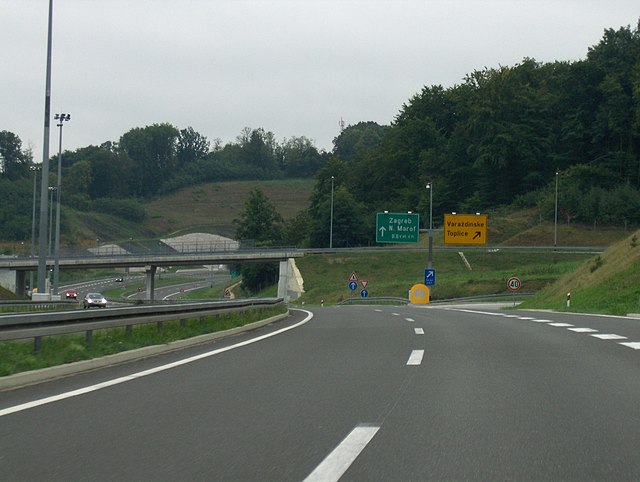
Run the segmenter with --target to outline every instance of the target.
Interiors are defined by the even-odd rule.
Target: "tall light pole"
[[[433,203],[432,205],[433,195],[433,183],[429,182],[426,187],[429,191],[429,234],[428,257],[428,268],[431,269],[432,267],[433,237],[433,215],[432,211]]]
[[[54,192],[58,189],[54,186],[49,186],[48,189],[50,198],[49,201],[49,207],[50,209],[48,221],[49,221],[48,236],[48,257],[52,257],[53,241],[52,243],[53,231],[53,200]]]
[[[560,171],[556,170],[555,175],[555,203],[554,226],[554,249],[557,245],[557,231],[558,209],[558,184],[559,172]]]
[[[334,183],[335,179],[334,176],[331,176],[331,198],[330,219],[330,246],[328,247],[332,248],[333,232],[333,217],[334,195]]]
[[[32,258],[35,256],[35,230],[36,208],[37,177],[38,167],[36,166],[31,166],[30,169],[34,173],[33,180],[33,193],[32,216],[31,239],[31,250],[30,254]],[[29,287],[32,292],[34,288],[33,283],[33,271],[30,271],[30,281]]]
[[[62,135],[62,131],[63,123],[70,120],[70,114],[60,113],[62,114],[55,114],[54,119],[58,120],[59,134],[59,151],[58,160],[57,183],[57,190],[56,197],[57,201],[56,210],[56,231],[55,235],[54,264],[54,279],[53,294],[58,296],[59,276],[59,260],[60,238],[60,214],[61,192],[61,171]]]
[[[42,175],[41,188],[40,211],[39,238],[38,279],[38,290],[39,294],[44,294],[46,286],[47,256],[46,249],[47,227],[47,205],[48,199],[47,192],[48,188],[49,160],[50,107],[51,87],[51,61],[52,39],[52,26],[53,0],[49,0],[48,31],[45,97],[44,126],[43,149]]]

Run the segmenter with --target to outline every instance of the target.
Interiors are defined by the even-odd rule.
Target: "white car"
[[[88,293],[83,300],[83,308],[88,309],[94,306],[97,307],[103,308],[107,306],[107,299],[100,293]]]

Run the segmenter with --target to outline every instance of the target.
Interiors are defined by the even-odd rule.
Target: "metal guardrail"
[[[34,338],[34,350],[37,354],[41,348],[42,337],[56,335],[85,332],[87,343],[91,344],[94,330],[113,328],[125,326],[129,333],[134,325],[145,324],[157,322],[160,330],[164,321],[180,320],[183,325],[187,318],[199,317],[203,323],[205,316],[278,306],[285,302],[280,298],[274,299],[253,299],[218,302],[205,302],[173,305],[146,305],[135,307],[64,311],[34,314],[33,313],[4,315],[0,316],[0,341]]]
[[[469,302],[492,301],[512,301],[532,296],[536,293],[515,292],[517,293],[489,294],[464,297],[434,300],[430,300],[432,304],[447,303]]]
[[[347,304],[407,304],[411,301],[405,298],[399,297],[369,297],[365,298],[359,297],[351,297],[353,298],[348,298],[341,301],[338,304],[342,305]]]
[[[535,293],[507,293],[503,294],[495,294],[479,295],[467,297],[453,298],[435,300],[431,300],[429,304],[439,304],[463,302],[498,301],[512,301],[533,295]],[[397,297],[372,297],[362,298],[354,297],[352,298],[348,298],[339,302],[340,305],[347,304],[359,304],[392,303],[409,304],[410,300],[405,298]]]

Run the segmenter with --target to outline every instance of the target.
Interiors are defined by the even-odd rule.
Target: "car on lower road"
[[[84,297],[83,302],[83,309],[88,309],[92,307],[98,307],[103,308],[107,306],[108,300],[100,293],[89,293]]]
[[[76,300],[78,296],[78,293],[76,289],[68,289],[65,293],[65,298],[68,300]]]

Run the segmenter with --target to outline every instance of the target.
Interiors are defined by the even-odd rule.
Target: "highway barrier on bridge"
[[[38,353],[41,348],[42,337],[74,333],[86,332],[86,341],[90,345],[95,330],[123,327],[129,332],[134,325],[153,323],[157,323],[160,330],[163,322],[198,317],[203,321],[206,316],[213,314],[220,314],[272,307],[284,304],[283,298],[264,298],[242,300],[137,306],[133,307],[87,310],[60,311],[36,314],[32,313],[4,315],[0,316],[0,341],[34,338],[34,352]]]

